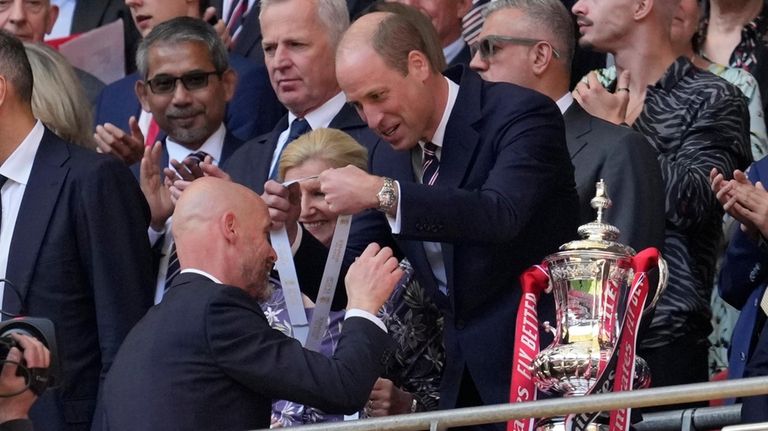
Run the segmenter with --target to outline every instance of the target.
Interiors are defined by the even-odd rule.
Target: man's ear
[[[148,92],[151,91],[149,88],[147,83],[141,80],[140,80],[135,83],[135,92],[140,102],[142,109],[146,112],[151,113],[151,109],[148,100],[149,96]]]
[[[555,59],[553,45],[546,43],[537,43],[529,52],[529,59],[532,71],[538,78],[547,71],[551,64]]]
[[[59,7],[55,5],[50,5],[48,12],[46,21],[45,26],[45,34],[50,34],[57,20],[59,13]]]
[[[235,89],[237,84],[238,77],[236,72],[230,68],[225,71],[221,76],[221,79],[226,101],[229,102],[233,98]]]
[[[424,82],[433,73],[425,54],[417,50],[411,50],[408,55],[408,75],[417,78],[420,82]]]
[[[650,13],[654,6],[654,0],[636,0],[634,6],[633,17],[636,21],[644,19]]]
[[[234,212],[228,211],[221,216],[219,225],[222,236],[228,243],[232,243],[236,242],[238,235],[238,222]]]

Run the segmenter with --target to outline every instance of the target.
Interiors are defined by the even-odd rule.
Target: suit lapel
[[[223,144],[221,158],[218,163],[222,163],[226,160],[238,149],[242,146],[244,142],[230,133],[229,130],[227,130]]]
[[[84,29],[93,28],[97,27],[101,21],[103,16],[108,8],[109,2],[108,0],[78,0],[76,3],[74,12],[72,18],[72,23],[71,30],[73,34],[80,32]]]
[[[367,125],[359,116],[354,109],[349,104],[345,103],[342,108],[332,120],[328,127],[342,130],[346,130],[354,128],[367,127]]]
[[[6,277],[14,284],[23,304],[34,275],[37,261],[54,209],[57,205],[62,187],[65,182],[69,169],[65,164],[70,156],[68,147],[46,129],[34,160],[29,181],[25,189],[11,243]],[[3,309],[13,312],[23,311],[20,304],[15,304],[16,298],[11,298],[11,295],[4,295]],[[66,211],[67,207],[59,210]]]
[[[440,161],[440,170],[436,185],[448,186],[457,188],[462,185],[462,181],[474,158],[474,154],[481,138],[474,125],[481,119],[482,108],[481,97],[477,97],[483,93],[481,80],[476,74],[461,66],[457,66],[446,71],[446,76],[450,79],[460,82],[460,87],[456,102],[447,123]]]
[[[564,114],[564,118],[566,133],[566,141],[571,160],[588,145],[587,135],[591,132],[591,116],[582,109],[578,102],[574,101]]]

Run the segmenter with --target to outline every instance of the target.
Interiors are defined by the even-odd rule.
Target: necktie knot
[[[286,145],[312,129],[306,119],[302,118],[296,118],[291,124],[288,139]]]
[[[193,159],[200,163],[204,162],[206,157],[210,155],[207,152],[203,151],[196,151],[198,152],[193,152],[189,154],[186,158],[189,159]]]
[[[439,160],[437,157],[438,146],[431,142],[426,142],[423,149],[422,171],[423,169],[422,178],[422,183],[430,186],[434,184],[438,176],[439,170]]]

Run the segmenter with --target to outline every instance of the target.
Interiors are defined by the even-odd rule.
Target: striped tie
[[[426,142],[423,149],[422,173],[422,183],[431,186],[434,184],[438,176],[439,170],[439,160],[437,157],[436,152],[438,148],[433,142]]]
[[[229,12],[229,17],[227,20],[226,28],[233,40],[238,36],[238,32],[242,24],[248,8],[248,0],[234,0],[232,6]]]
[[[489,0],[473,0],[473,4],[472,8],[462,19],[463,32],[462,30],[463,37],[468,46],[471,46],[476,43],[484,20],[482,16],[482,12],[489,2]]]

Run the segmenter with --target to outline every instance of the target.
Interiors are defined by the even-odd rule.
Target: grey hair
[[[332,47],[335,48],[340,41],[342,36],[350,25],[350,19],[348,7],[345,0],[315,0],[317,9],[316,11],[321,22],[326,29]],[[264,12],[269,6],[286,2],[291,0],[261,0],[259,20],[261,20]]]
[[[137,69],[144,79],[148,78],[148,53],[150,48],[155,45],[174,45],[184,43],[193,42],[205,44],[208,49],[210,59],[216,71],[221,73],[229,69],[229,59],[227,50],[220,38],[212,27],[199,18],[185,17],[177,17],[157,25],[141,42],[138,48],[136,56]]]
[[[514,8],[523,12],[534,28],[545,28],[555,40],[548,40],[561,54],[565,64],[569,68],[574,55],[575,47],[575,28],[573,18],[571,14],[560,0],[492,0],[486,7],[483,12],[484,19],[500,10]]]

